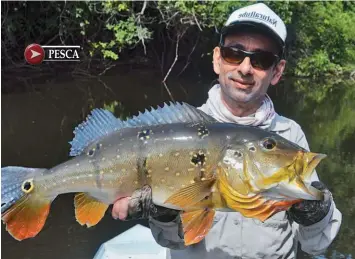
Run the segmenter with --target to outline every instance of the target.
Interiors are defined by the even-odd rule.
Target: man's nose
[[[252,69],[253,69],[251,64],[250,59],[249,57],[245,57],[241,64],[239,66],[239,70],[243,75],[247,75],[252,73]]]

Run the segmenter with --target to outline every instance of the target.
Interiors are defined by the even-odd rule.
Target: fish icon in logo
[[[36,65],[41,64],[45,56],[45,53],[42,47],[38,44],[32,44],[28,46],[27,46],[24,52],[24,56],[27,62],[32,65]]]

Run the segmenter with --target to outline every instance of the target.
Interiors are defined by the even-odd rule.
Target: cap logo
[[[253,18],[265,21],[276,27],[277,25],[277,20],[272,18],[271,17],[254,11],[252,12],[245,12],[241,14],[239,14],[238,18]]]

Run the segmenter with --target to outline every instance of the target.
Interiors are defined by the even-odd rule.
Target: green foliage
[[[187,42],[184,46],[185,50],[193,49],[197,52],[199,57],[204,56],[214,47],[210,45],[222,27],[229,15],[238,8],[254,3],[258,1],[146,1],[120,1],[111,0],[103,2],[95,1],[65,2],[2,2],[2,49],[5,53],[2,58],[6,61],[13,59],[20,59],[23,54],[20,47],[33,42],[37,42],[41,44],[53,43],[62,44],[78,44],[82,45],[90,58],[97,58],[103,61],[118,60],[122,53],[126,51],[143,47],[146,55],[146,47],[150,44],[166,44],[157,51],[170,48],[174,49],[176,39]],[[288,59],[287,74],[314,78],[328,76],[336,76],[346,73],[355,69],[355,3],[350,1],[299,2],[293,1],[265,1],[287,24],[289,38],[287,47]],[[203,35],[195,48],[190,36]],[[164,51],[164,55],[171,55],[168,51]],[[155,50],[154,55],[161,55]]]
[[[354,253],[355,227],[353,218],[355,217],[355,192],[353,186],[355,186],[355,161],[354,154],[355,150],[354,146],[355,140],[355,94],[354,81],[350,80],[312,80],[297,79],[292,85],[293,90],[290,89],[289,93],[296,102],[292,105],[295,109],[293,118],[300,124],[305,132],[312,151],[319,152],[327,154],[327,156],[320,164],[317,168],[317,172],[321,180],[329,186],[336,202],[337,206],[342,213],[343,219],[341,231],[332,247],[332,248],[345,253]]]
[[[296,74],[300,76],[304,76],[309,77],[316,78],[321,76],[340,75],[342,74],[342,66],[332,62],[329,58],[329,54],[324,50],[315,50],[312,55],[299,58],[298,63],[296,69]]]
[[[227,15],[231,13],[235,10],[241,7],[248,5],[248,2],[232,1],[189,1],[180,0],[176,1],[158,1],[158,9],[165,13],[170,13],[171,16],[175,16],[178,15],[179,19],[179,23],[192,26],[197,26],[202,29],[205,28],[221,28],[226,21]]]
[[[104,103],[103,108],[111,112],[116,115],[122,120],[123,120],[127,119],[130,115],[128,111],[126,109],[121,102],[117,101],[115,101],[108,103],[109,104]]]
[[[271,1],[264,2],[271,7],[284,21],[288,29],[289,37],[292,37],[292,30],[295,30],[295,39],[291,39],[290,43],[287,47],[290,54],[288,57],[291,65],[287,67],[288,74],[293,74],[299,76],[317,78],[331,75],[336,76],[355,69],[355,50],[354,46],[355,42],[355,18],[354,3],[346,2],[299,2],[289,1],[285,2]],[[203,1],[165,1],[159,3],[158,8],[162,10],[170,10],[170,15],[179,14],[181,24],[188,24],[192,26],[197,26],[201,29],[215,28],[218,29],[222,27],[228,16],[235,10],[241,7],[252,4],[251,2],[221,1],[208,1],[208,3]]]
[[[104,59],[118,60],[120,54],[124,48],[134,46],[142,41],[151,39],[152,32],[150,31],[137,19],[140,15],[135,13],[133,9],[133,4],[129,2],[115,1],[109,0],[111,1],[98,2],[87,2],[88,8],[92,10],[93,14],[100,17],[100,19],[105,19],[102,30],[109,33],[105,40],[92,41],[88,42],[91,48],[89,52],[91,57],[97,53],[100,53]],[[88,25],[87,21],[81,23],[83,29],[81,34],[86,35],[86,31],[92,29],[84,25]]]
[[[296,6],[294,16],[294,26],[296,30],[297,39],[294,48],[296,53],[297,61],[295,68],[295,74],[299,76],[307,76],[316,77],[323,76],[328,74],[335,75],[341,74],[344,69],[350,71],[355,69],[355,39],[355,17],[354,8],[348,8],[355,4],[337,1],[335,2],[312,2],[302,3]]]

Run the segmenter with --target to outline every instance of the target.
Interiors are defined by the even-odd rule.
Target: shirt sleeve
[[[332,198],[332,203],[330,209],[328,213],[321,221],[309,226],[303,226],[298,224],[294,222],[293,227],[297,234],[297,237],[303,251],[309,254],[313,255],[317,255],[325,252],[325,251],[330,245],[338,234],[341,224],[342,220],[342,216],[341,212],[337,209],[334,201]],[[295,134],[296,138],[295,143],[309,151],[309,146],[304,133],[299,125]],[[311,177],[311,181],[319,181],[319,178],[315,170]]]
[[[183,249],[185,248],[182,230],[181,221],[179,216],[177,216],[177,218],[172,221],[168,222],[162,222],[155,219],[151,217],[149,219],[149,223],[152,234],[157,243],[162,246],[168,248],[177,250],[178,249]]]

